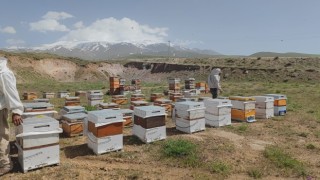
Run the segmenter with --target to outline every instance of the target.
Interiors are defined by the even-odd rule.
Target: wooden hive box
[[[34,92],[25,92],[23,95],[24,100],[32,100],[37,99],[37,94]]]
[[[246,110],[234,109],[232,107],[231,112],[231,116],[232,120],[242,121],[247,122],[252,122],[256,121],[255,118],[255,109],[250,110]]]
[[[83,132],[83,122],[73,122],[71,123],[66,121],[62,121],[62,127],[64,135],[68,136],[69,137],[75,136],[77,135],[81,135]]]

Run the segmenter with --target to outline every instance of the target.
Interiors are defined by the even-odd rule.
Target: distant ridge
[[[268,52],[259,52],[255,53],[249,56],[252,57],[320,57],[320,54],[312,54],[298,53],[292,52],[284,53]]]

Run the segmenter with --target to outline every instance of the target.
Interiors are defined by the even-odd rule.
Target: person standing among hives
[[[8,116],[11,110],[12,114],[12,121],[16,126],[22,124],[22,117],[21,117],[23,110],[23,105],[20,100],[18,92],[16,86],[16,79],[13,73],[7,66],[7,59],[3,57],[0,57],[0,176],[1,176],[9,172],[12,168],[12,164],[11,160],[9,156],[10,149],[9,142],[9,133],[10,133],[9,129]]]
[[[212,98],[217,98],[220,90],[221,93],[222,91],[222,87],[221,89],[220,80],[221,70],[220,68],[216,68],[212,70],[208,77],[208,85],[210,89],[211,95],[212,93]]]

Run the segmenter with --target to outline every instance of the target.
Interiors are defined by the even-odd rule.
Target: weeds
[[[230,174],[231,170],[231,166],[225,163],[226,162],[219,161],[215,161],[217,162],[213,162],[209,164],[209,166],[210,172],[219,174],[224,176],[228,176]]]
[[[258,169],[252,169],[248,171],[248,175],[253,178],[256,179],[260,179],[262,176],[262,172]]]
[[[279,168],[287,170],[292,170],[298,174],[300,176],[305,176],[306,174],[306,170],[303,164],[303,163],[292,157],[288,154],[278,147],[274,146],[267,146],[264,152],[264,156],[272,162]]]
[[[307,144],[306,147],[308,149],[312,150],[316,149],[316,146],[310,143],[311,144]]]

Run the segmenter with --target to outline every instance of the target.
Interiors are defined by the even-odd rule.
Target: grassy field
[[[166,123],[168,136],[166,140],[148,144],[144,144],[138,139],[131,135],[131,128],[124,128],[124,151],[114,152],[97,156],[87,147],[85,137],[81,136],[71,138],[61,137],[60,142],[60,156],[61,162],[59,166],[53,166],[31,171],[25,174],[21,173],[19,166],[16,161],[16,154],[12,155],[15,162],[14,172],[4,176],[3,179],[304,179],[311,178],[316,179],[320,177],[320,160],[319,156],[320,148],[320,110],[317,103],[320,102],[320,85],[313,83],[286,83],[254,82],[250,81],[236,82],[228,81],[222,83],[224,91],[222,96],[238,95],[249,96],[270,93],[279,93],[288,95],[288,114],[283,117],[277,117],[267,120],[259,120],[253,124],[235,122],[230,126],[219,128],[208,128],[204,131],[193,134],[184,134],[176,130],[169,116]],[[56,92],[60,90],[68,90],[72,92],[79,90],[101,89],[106,91],[108,87],[107,82],[98,82],[84,83],[80,82],[66,83],[60,83],[42,79],[34,83],[26,83],[18,85],[20,92],[33,91],[40,93],[44,91]],[[166,82],[160,83],[143,83],[143,92],[147,97],[154,92],[163,92],[167,87]],[[63,106],[63,99],[50,100],[58,109]],[[104,100],[109,101],[110,97],[106,95]]]

